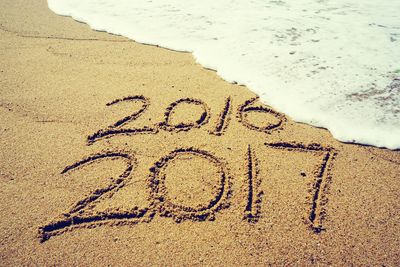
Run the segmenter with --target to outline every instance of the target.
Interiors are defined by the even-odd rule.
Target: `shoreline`
[[[330,9],[322,9],[323,5],[311,4],[309,9],[301,11],[313,14],[316,9],[328,19],[321,21],[317,15],[312,17],[307,29],[303,28],[301,17],[299,27],[285,23],[285,16],[297,16],[301,12],[295,8],[302,4],[287,3],[288,14],[279,14],[279,8],[272,3],[267,10],[259,1],[249,5],[249,13],[260,4],[258,11],[271,21],[270,30],[264,30],[263,20],[253,25],[247,25],[246,20],[243,21],[243,29],[237,33],[248,38],[233,39],[229,42],[221,28],[224,24],[235,25],[236,21],[212,12],[202,12],[182,3],[172,1],[168,4],[175,7],[174,12],[170,13],[165,5],[145,1],[138,3],[141,7],[129,6],[128,10],[120,10],[117,5],[111,3],[105,7],[100,3],[89,3],[78,6],[72,1],[58,1],[48,0],[49,7],[57,14],[66,15],[88,24],[90,28],[121,35],[139,43],[153,45],[175,51],[190,51],[196,62],[209,69],[215,70],[218,76],[231,83],[246,85],[253,92],[259,95],[263,103],[269,105],[286,114],[296,121],[328,129],[337,140],[348,143],[366,144],[394,150],[400,148],[397,137],[400,133],[396,112],[397,97],[395,91],[398,86],[397,81],[400,77],[390,69],[397,64],[395,58],[399,56],[393,44],[397,39],[390,39],[384,34],[397,34],[379,31],[372,26],[388,14],[384,12],[384,4],[375,9],[352,6],[360,12],[342,6],[337,1],[329,4]],[[336,12],[330,10],[341,10],[342,18],[355,32],[346,38],[346,31],[338,30]],[[362,30],[370,39],[379,40],[369,46],[355,37]],[[251,44],[255,41],[269,43],[269,49],[264,51]],[[356,47],[346,42],[350,37],[364,45]],[[250,26],[260,34],[250,35],[245,29]],[[202,25],[209,30],[201,28],[191,29],[191,24]],[[378,52],[371,54],[366,51],[379,51],[378,47],[386,47],[385,51]],[[371,23],[351,23],[364,18]],[[363,62],[364,67],[354,66],[352,62]],[[329,54],[317,52],[317,50],[332,50]],[[237,49],[241,47],[252,47],[248,51]],[[154,10],[146,15],[141,9]],[[350,51],[359,50],[360,55],[356,56]],[[225,11],[234,12],[235,8],[227,7]],[[224,6],[222,2],[214,6],[218,9]],[[376,70],[368,75],[362,75],[372,69]],[[270,36],[257,40],[258,36]],[[206,41],[215,35],[212,42]],[[389,57],[386,53],[393,48]],[[215,53],[217,46],[221,52]],[[148,25],[157,25],[157,30],[153,27]],[[365,14],[376,15],[372,18]],[[285,25],[276,24],[277,20]],[[224,41],[219,41],[221,34]],[[287,54],[289,48],[294,50]],[[270,65],[274,65],[272,73]],[[237,45],[231,47],[231,42]],[[368,54],[372,57],[366,60]],[[311,30],[313,38],[309,36]],[[292,38],[292,42],[285,40]]]
[[[0,216],[0,261],[6,265],[140,265],[281,265],[308,264],[331,265],[398,265],[400,252],[400,199],[400,151],[338,142],[327,130],[295,122],[289,117],[263,104],[244,86],[229,83],[196,63],[192,55],[137,43],[126,38],[92,30],[86,24],[78,23],[71,18],[58,16],[48,10],[46,1],[0,0],[0,91],[1,140],[0,165]]]
[[[90,28],[92,30],[101,33],[106,33],[106,34],[120,38],[126,39],[126,42],[134,42],[138,44],[167,50],[168,51],[179,53],[190,54],[193,58],[193,52],[185,50],[177,50],[159,45],[150,43],[140,42],[129,38],[119,34],[115,34],[111,32],[104,30],[99,30]],[[361,143],[354,141],[343,141],[334,137],[338,142],[349,145],[355,145],[368,147],[372,147],[380,149],[385,149],[393,151],[400,151],[400,148],[390,148],[383,146],[378,146],[366,143]],[[195,62],[201,66],[204,70],[211,71],[215,73],[222,79],[229,84],[241,86],[248,88],[245,84],[238,83],[235,81],[231,82],[226,80],[222,77],[218,75],[218,70],[204,66],[198,62],[194,57]],[[327,127],[314,125],[310,123],[300,121],[292,120],[297,123],[304,124],[316,128],[328,131],[332,135],[331,131]],[[72,19],[77,22],[85,25],[91,27],[85,22],[74,19],[74,17],[69,15],[62,15],[56,14],[60,16]],[[257,95],[253,90],[249,90],[253,93]],[[73,41],[78,39],[69,39]],[[263,104],[268,105],[267,102]],[[98,40],[101,41],[107,41],[105,40]],[[68,40],[67,38],[63,40]],[[86,40],[91,40],[90,38]],[[275,109],[274,107],[271,108]],[[122,41],[117,42],[123,42]]]

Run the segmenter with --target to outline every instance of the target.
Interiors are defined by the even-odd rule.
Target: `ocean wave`
[[[49,8],[58,14],[70,16],[79,21],[87,23],[91,28],[124,36],[141,43],[158,45],[175,50],[192,52],[197,61],[205,67],[213,69],[225,80],[245,85],[258,94],[264,102],[287,114],[295,120],[326,128],[340,141],[359,143],[395,149],[400,147],[400,1],[384,0],[379,1],[323,0],[280,0],[266,1],[262,0],[242,1],[237,0],[199,1],[188,0],[184,1],[174,0],[157,1],[145,0],[48,0]]]

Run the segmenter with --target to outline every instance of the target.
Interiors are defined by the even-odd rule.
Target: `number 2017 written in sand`
[[[197,221],[214,220],[216,212],[229,207],[232,194],[231,185],[231,179],[228,172],[228,163],[208,151],[192,147],[181,147],[174,150],[157,161],[153,165],[149,170],[147,182],[149,194],[147,207],[133,207],[129,210],[122,211],[119,209],[97,212],[92,209],[105,198],[110,198],[128,183],[131,178],[133,170],[138,163],[134,154],[118,151],[111,151],[95,154],[66,167],[61,173],[64,174],[104,159],[115,159],[123,161],[126,166],[124,171],[107,186],[95,190],[90,194],[79,201],[66,212],[56,218],[49,223],[39,228],[40,241],[45,241],[52,237],[78,228],[90,228],[103,225],[130,225],[151,221],[157,214],[162,217],[169,217],[178,222],[186,220]],[[88,146],[103,139],[107,139],[120,135],[155,134],[161,131],[177,132],[186,131],[201,127],[209,123],[210,117],[210,110],[204,102],[198,99],[182,98],[172,103],[166,108],[163,121],[154,125],[137,128],[127,128],[122,126],[139,118],[148,108],[150,104],[149,99],[141,95],[124,97],[113,101],[106,105],[111,106],[124,102],[132,102],[141,103],[140,107],[131,114],[120,119],[108,127],[98,131],[87,138]],[[213,169],[219,178],[215,183],[211,200],[204,203],[193,206],[177,203],[171,198],[166,185],[166,174],[171,165],[176,162],[186,159],[202,159],[204,167]],[[267,148],[308,153],[316,153],[322,157],[314,173],[314,180],[310,187],[308,199],[309,206],[307,212],[306,221],[309,227],[313,232],[318,233],[323,230],[322,223],[326,212],[325,205],[327,201],[326,190],[331,180],[330,171],[333,165],[333,161],[337,153],[333,148],[315,144],[308,145],[297,143],[277,142],[279,143],[264,143]],[[260,169],[257,153],[249,144],[245,153],[247,169],[245,182],[246,202],[244,206],[242,219],[250,223],[257,223],[261,216],[261,206],[264,192],[260,187],[263,174]],[[263,105],[256,105],[257,98],[253,98],[246,101],[237,108],[236,118],[243,126],[259,132],[270,133],[275,130],[282,129],[286,120],[285,116]],[[208,133],[217,136],[222,136],[228,128],[232,115],[232,99],[227,97],[213,130]],[[202,111],[194,121],[173,123],[171,118],[178,107],[184,104],[200,107]],[[250,121],[247,116],[252,113],[263,113],[274,117],[274,121],[260,127]]]

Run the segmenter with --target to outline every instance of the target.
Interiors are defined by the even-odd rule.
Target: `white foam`
[[[216,70],[224,79],[246,85],[260,96],[263,101],[296,120],[329,129],[334,137],[342,141],[360,143],[393,149],[400,148],[400,79],[400,52],[400,1],[388,0],[248,0],[183,0],[48,0],[49,7],[57,14],[71,16],[75,19],[89,24],[91,28],[125,36],[141,43],[155,44],[172,49],[192,52],[198,62],[204,66]]]

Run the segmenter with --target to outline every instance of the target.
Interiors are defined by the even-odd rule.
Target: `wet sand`
[[[114,35],[92,31],[87,25],[53,14],[47,7],[46,1],[0,0],[0,120],[0,265],[204,265],[310,265],[384,265],[395,266],[400,264],[400,192],[400,152],[338,142],[325,130],[294,122],[288,117],[259,102],[255,95],[245,87],[225,82],[214,73],[195,63],[192,55],[140,44]]]

